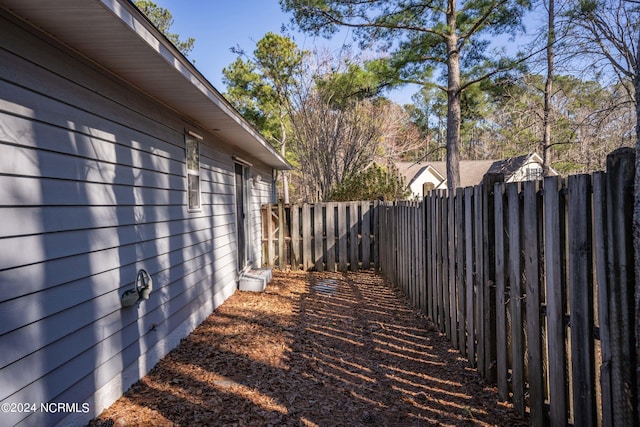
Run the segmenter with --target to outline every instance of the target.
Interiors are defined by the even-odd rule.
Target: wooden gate
[[[360,201],[358,202],[333,202],[297,205],[285,204],[268,204],[262,206],[262,226],[263,264],[268,267],[299,269],[309,269],[335,271],[367,269],[377,266],[377,218],[376,210],[378,202]]]

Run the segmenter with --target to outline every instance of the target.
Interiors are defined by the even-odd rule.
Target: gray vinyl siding
[[[51,425],[61,422],[82,424],[116,399],[237,288],[236,217],[232,152],[220,141],[97,67],[81,59],[41,35],[26,30],[0,14],[0,402],[90,402],[90,414],[34,414],[2,413],[0,425]],[[187,213],[184,130],[192,130],[205,137],[201,149],[202,212]],[[254,166],[265,177],[251,193],[252,250],[259,260],[260,204],[270,201],[270,168]],[[154,288],[150,298],[137,307],[120,308],[120,295],[131,286],[140,267],[152,274]]]

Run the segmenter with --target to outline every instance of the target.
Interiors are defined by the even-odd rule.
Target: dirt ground
[[[275,272],[274,278],[264,293],[237,292],[220,307],[147,375],[89,425],[96,426],[524,426],[528,423],[517,416],[510,405],[498,402],[496,389],[486,385],[433,326],[381,277],[371,272],[339,273]]]

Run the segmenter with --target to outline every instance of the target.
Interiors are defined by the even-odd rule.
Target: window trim
[[[185,163],[187,195],[186,203],[188,212],[191,213],[197,213],[202,211],[202,197],[201,190],[200,167],[200,146],[203,139],[200,135],[190,131],[187,131],[185,135]],[[189,159],[191,147],[195,147],[195,155],[197,162],[197,169],[190,168],[190,163]],[[192,194],[197,194],[197,206],[191,204]],[[192,177],[196,177],[197,188],[192,188],[194,181]]]

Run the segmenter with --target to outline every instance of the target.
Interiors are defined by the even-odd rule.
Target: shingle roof
[[[472,186],[480,184],[484,176],[492,164],[496,163],[496,160],[460,160],[460,187]],[[444,185],[446,186],[446,179],[447,175],[446,168],[446,162],[423,162],[419,163],[411,162],[396,162],[395,164],[401,175],[405,177],[405,182],[408,186],[426,167],[431,166],[445,179]]]
[[[414,180],[418,176],[427,168],[433,165],[433,163],[427,162],[422,162],[418,163],[414,162],[394,162],[395,165],[399,172],[404,178],[406,185],[410,185]],[[437,168],[435,168],[437,172],[444,176],[441,170]]]
[[[495,161],[488,170],[487,173],[494,174],[503,174],[507,177],[513,174],[519,170],[527,161],[532,154],[529,154],[502,160]]]
[[[460,175],[460,187],[474,186],[480,184],[484,176],[492,165],[497,161],[495,160],[461,160],[459,165]],[[443,174],[443,176],[447,177],[446,166],[446,162],[432,162],[431,165]]]

